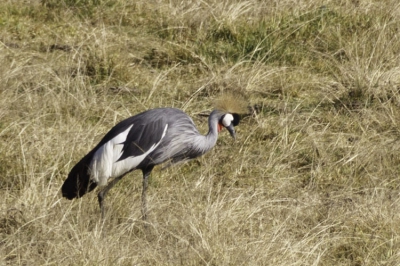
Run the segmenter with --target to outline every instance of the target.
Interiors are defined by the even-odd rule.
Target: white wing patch
[[[166,134],[168,126],[168,123],[164,129],[163,133],[160,140],[157,143],[153,144],[151,148],[140,156],[133,157],[129,157],[123,160],[118,161],[122,154],[123,144],[126,140],[127,136],[133,125],[126,129],[126,130],[107,142],[98,149],[94,155],[89,168],[90,173],[91,177],[99,186],[103,186],[107,184],[108,179],[120,176],[125,173],[132,170],[138,166],[144,159],[147,155],[154,151]]]

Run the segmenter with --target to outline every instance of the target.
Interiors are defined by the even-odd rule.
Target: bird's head
[[[226,128],[234,139],[236,138],[234,127],[238,125],[240,120],[239,114],[246,113],[247,107],[248,106],[247,101],[239,94],[235,93],[224,93],[214,100],[214,105],[216,110],[219,110],[218,115],[218,133],[223,129],[221,128]]]
[[[235,139],[236,139],[236,136],[234,126],[236,126],[238,125],[240,120],[240,116],[238,114],[234,113],[225,113],[219,118],[218,125],[218,132],[219,132],[223,129],[221,128],[226,128],[229,132],[231,136]]]

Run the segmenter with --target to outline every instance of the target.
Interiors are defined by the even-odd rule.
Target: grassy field
[[[0,3],[0,265],[399,265],[400,261],[400,32],[400,5],[397,0],[321,0],[281,1],[195,0],[191,1],[75,0],[7,0]],[[142,176],[140,171],[129,174],[107,195],[107,218],[101,223],[96,193],[91,193],[80,199],[69,201],[61,197],[60,188],[72,166],[94,146],[109,129],[120,120],[150,108],[171,106],[183,109],[191,116],[202,133],[207,133],[207,117],[198,115],[212,110],[214,100],[227,91],[248,101],[249,110],[237,128],[237,141],[233,141],[226,130],[221,133],[216,147],[203,157],[166,170],[156,167],[151,176],[148,194],[149,219],[147,228],[141,219],[140,202]]]

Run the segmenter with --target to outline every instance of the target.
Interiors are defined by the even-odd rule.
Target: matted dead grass
[[[0,265],[397,265],[400,260],[399,142],[400,93],[399,57],[400,47],[398,29],[400,22],[399,4],[395,1],[188,1],[105,1],[45,1],[7,1],[0,4],[0,179]],[[60,188],[72,166],[95,145],[112,126],[124,118],[150,108],[168,106],[181,108],[191,115],[202,133],[207,133],[207,118],[197,115],[210,111],[217,98],[227,93],[248,100],[248,110],[237,129],[237,139],[234,143],[227,132],[222,133],[215,148],[206,155],[187,164],[162,170],[158,166],[151,176],[148,194],[149,218],[146,228],[140,214],[141,172],[134,172],[125,177],[108,195],[106,220],[101,222],[96,193],[90,193],[81,199],[69,201],[61,197]]]

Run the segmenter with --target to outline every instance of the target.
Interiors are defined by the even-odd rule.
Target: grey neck
[[[210,115],[208,121],[209,129],[208,133],[204,136],[205,135],[198,135],[198,137],[194,143],[195,149],[202,154],[206,153],[208,151],[215,146],[218,136],[218,129],[217,127],[219,118],[221,115],[220,111],[214,110]]]

